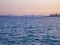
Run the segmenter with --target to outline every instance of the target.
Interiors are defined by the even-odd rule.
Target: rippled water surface
[[[14,16],[16,17],[11,17],[7,16],[3,17],[1,15],[0,20],[0,45],[60,45],[60,17],[18,17]]]

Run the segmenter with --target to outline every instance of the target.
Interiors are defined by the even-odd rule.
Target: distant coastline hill
[[[50,14],[50,17],[60,17],[60,14]]]

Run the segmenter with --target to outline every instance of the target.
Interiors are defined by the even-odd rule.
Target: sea
[[[47,16],[39,17],[33,17],[19,16],[0,16],[0,45],[60,45],[60,17],[48,17],[50,16],[46,17]]]

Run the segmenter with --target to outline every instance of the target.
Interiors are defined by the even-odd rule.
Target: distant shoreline
[[[60,14],[51,14],[46,16],[36,15],[25,15],[27,16],[24,15],[20,16],[8,15],[0,15],[0,17],[60,17]]]

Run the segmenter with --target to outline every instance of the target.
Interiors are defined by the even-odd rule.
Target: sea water
[[[13,16],[0,16],[0,45],[60,45],[60,17],[27,17]]]

